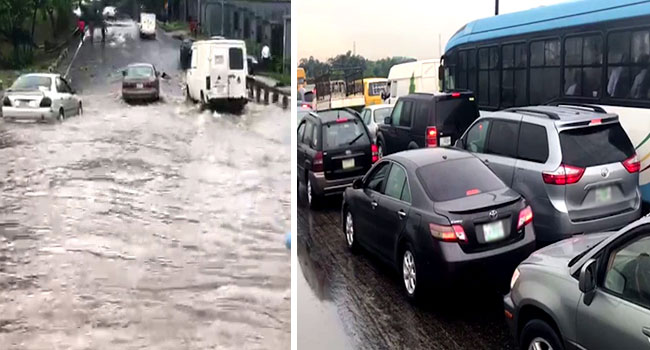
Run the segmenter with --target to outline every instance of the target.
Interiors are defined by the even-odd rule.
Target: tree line
[[[326,73],[333,67],[342,68],[360,68],[363,72],[364,78],[377,77],[387,77],[390,69],[393,65],[408,62],[416,61],[416,59],[407,57],[396,56],[383,58],[375,61],[367,59],[360,55],[353,55],[351,50],[344,54],[340,54],[325,61],[321,61],[312,57],[300,59],[299,67],[302,67],[305,71],[308,81],[312,81],[317,77]]]

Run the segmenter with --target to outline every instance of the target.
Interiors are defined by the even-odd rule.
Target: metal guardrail
[[[270,86],[264,82],[256,79],[252,76],[247,76],[246,83],[249,100],[259,103],[263,103],[267,105],[271,103],[280,104],[285,109],[289,108],[289,102],[291,98],[291,93],[278,88],[274,86]]]

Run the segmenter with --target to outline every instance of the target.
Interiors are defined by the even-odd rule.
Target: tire
[[[522,331],[520,342],[520,349],[525,350],[534,349],[551,350],[564,350],[563,344],[554,329],[547,323],[539,319],[534,319],[527,322]],[[534,347],[534,344],[537,344],[542,347]]]
[[[349,209],[345,209],[344,228],[344,233],[346,245],[350,251],[354,254],[358,253],[359,249],[359,245],[356,236],[355,222],[353,216],[353,215]]]
[[[417,279],[419,266],[417,257],[410,243],[406,243],[401,251],[400,258],[400,269],[403,289],[410,302],[415,302],[419,300],[421,293],[421,282]]]
[[[60,123],[61,122],[65,119],[65,114],[63,109],[60,109],[59,112],[57,119]]]
[[[186,86],[186,97],[187,101],[189,101],[193,103],[195,102],[192,98],[190,94],[189,86],[187,84]]]
[[[413,142],[411,142],[408,147],[408,150],[412,150],[417,149],[419,148],[417,144]]]
[[[378,157],[379,159],[383,158],[386,154],[385,141],[384,143],[383,137],[379,136],[377,139]]]
[[[82,116],[83,114],[83,106],[81,102],[80,102],[77,109],[77,116]]]
[[[306,188],[307,198],[308,203],[310,208],[312,209],[316,209],[320,203],[321,199],[320,196],[319,196],[314,193],[313,186],[310,179],[309,180],[309,176],[307,176]]]

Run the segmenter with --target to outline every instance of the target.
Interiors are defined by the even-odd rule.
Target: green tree
[[[12,44],[13,52],[13,65],[17,66],[25,63],[31,59],[33,42],[29,31],[25,29],[26,20],[33,14],[35,4],[33,0],[0,0],[0,35]]]
[[[412,75],[410,79],[409,91],[409,95],[410,94],[414,93],[416,89],[415,82],[414,73],[412,73]]]

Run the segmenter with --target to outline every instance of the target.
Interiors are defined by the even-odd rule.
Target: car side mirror
[[[583,265],[580,271],[579,280],[579,289],[584,295],[583,300],[586,305],[590,305],[592,301],[595,294],[596,286],[596,270],[597,264],[595,259],[590,259]]]
[[[391,117],[385,117],[384,119],[384,123],[385,125],[389,125],[393,122],[392,121]]]
[[[456,148],[465,149],[466,147],[466,140],[464,138],[460,138],[455,142],[455,146]]]
[[[361,189],[363,186],[363,182],[362,178],[358,178],[354,180],[352,186],[353,189]]]

